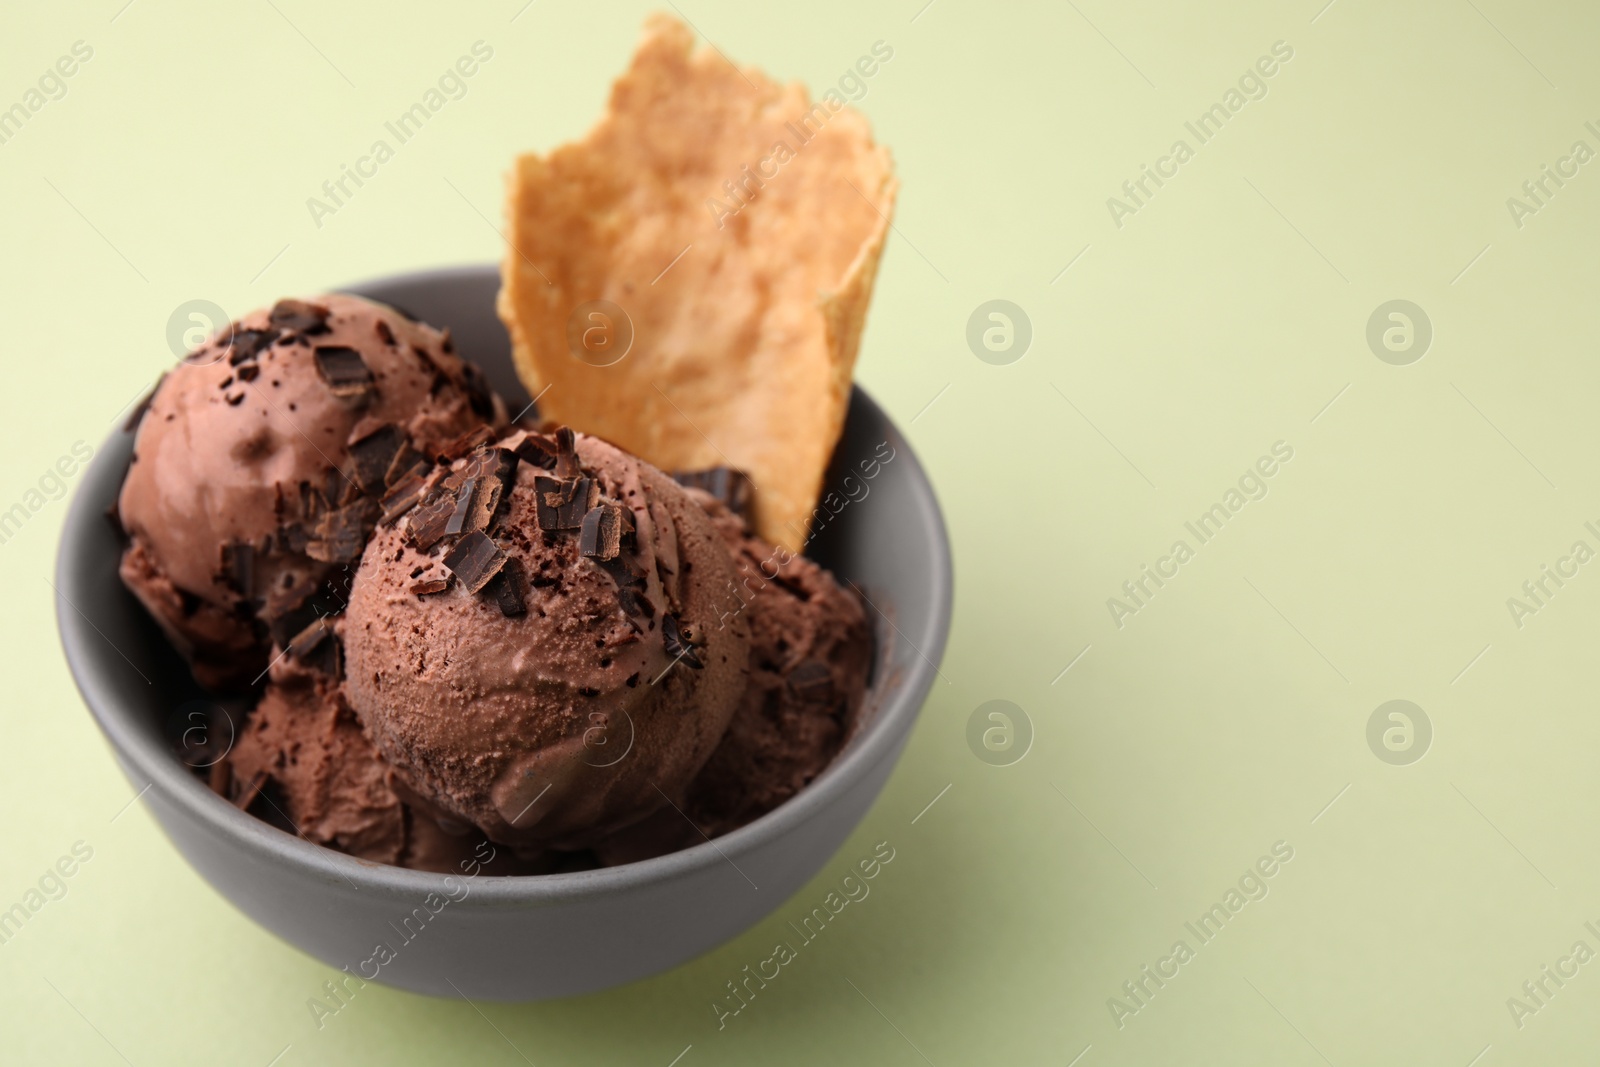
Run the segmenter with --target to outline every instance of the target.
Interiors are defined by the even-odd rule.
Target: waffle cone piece
[[[583,140],[517,160],[508,184],[509,232],[498,307],[511,335],[517,369],[544,417],[610,441],[667,471],[729,466],[746,472],[755,486],[755,526],[763,538],[801,550],[846,413],[855,359],[898,185],[887,150],[874,143],[866,120],[831,90],[814,104],[800,84],[780,86],[755,69],[737,69],[711,49],[696,52],[689,28],[660,14],[649,19],[631,66],[613,85],[608,112]]]

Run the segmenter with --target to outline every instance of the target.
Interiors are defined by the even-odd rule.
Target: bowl
[[[865,816],[897,761],[937,671],[950,624],[952,589],[951,557],[943,517],[929,482],[901,433],[859,387],[825,484],[842,504],[820,524],[807,553],[869,596],[880,654],[859,726],[839,756],[813,783],[774,811],[723,837],[665,856],[610,868],[532,876],[442,875],[367,862],[312,844],[246,814],[212,792],[178,756],[169,738],[186,705],[204,697],[154,623],[117,579],[120,539],[106,515],[120,488],[132,451],[132,434],[114,432],[83,475],[66,521],[56,571],[58,625],[67,660],[82,695],[134,789],[183,856],[216,890],[259,924],[323,962],[365,979],[431,995],[510,1001],[545,999],[600,990],[665,971],[715,947],[757,923],[813,878]],[[452,331],[462,355],[478,363],[516,411],[528,398],[513,369],[507,336],[495,313],[498,269],[485,265],[396,276],[347,288]],[[867,481],[858,465],[888,446],[894,455]]]

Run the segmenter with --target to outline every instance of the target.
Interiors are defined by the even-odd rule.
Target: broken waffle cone
[[[729,466],[746,472],[755,486],[755,527],[763,537],[797,551],[803,546],[827,465],[843,427],[860,337],[898,186],[888,151],[874,143],[866,120],[832,90],[814,104],[800,84],[780,86],[755,69],[738,69],[711,49],[695,52],[691,30],[672,18],[652,15],[631,66],[613,86],[608,112],[584,140],[517,159],[508,187],[509,233],[498,309],[511,334],[517,371],[546,418],[611,441],[666,471]]]

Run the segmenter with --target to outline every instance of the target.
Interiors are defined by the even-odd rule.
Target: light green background
[[[885,795],[819,879],[746,936],[670,974],[602,995],[536,1006],[466,1006],[369,987],[319,1031],[305,1003],[331,972],[244,920],[181,861],[131,793],[74,692],[55,640],[49,576],[65,504],[50,501],[0,551],[9,608],[0,618],[7,738],[0,750],[0,907],[11,903],[80,838],[95,856],[0,954],[6,1062],[283,1064],[353,1062],[721,1064],[1556,1064],[1593,1058],[1600,962],[1587,965],[1518,1029],[1505,1003],[1600,921],[1593,637],[1600,619],[1600,564],[1589,564],[1519,630],[1505,602],[1600,520],[1595,305],[1600,163],[1590,163],[1519,229],[1505,202],[1600,120],[1594,6],[1458,0],[1187,4],[812,3],[779,7],[683,0],[683,13],[727,54],[820,90],[881,39],[895,49],[860,105],[896,156],[904,188],[862,351],[859,378],[903,426],[939,487],[957,553],[957,611],[941,678]],[[75,440],[98,443],[121,408],[168,362],[168,315],[201,297],[234,311],[382,273],[497,258],[501,176],[515,152],[580,136],[630,53],[645,6],[513,0],[426,5],[108,0],[9,9],[0,22],[0,107],[81,39],[95,56],[0,152],[0,284],[7,327],[0,510],[18,500]],[[820,941],[720,1033],[709,1003],[879,839],[898,857]],[[343,210],[316,229],[304,202],[480,38],[495,57]],[[1295,458],[1121,630],[1105,604],[1280,439]],[[1197,917],[1280,839],[1295,858],[1120,1031],[1106,1004]],[[1156,157],[1280,39],[1295,56],[1120,230],[1105,201]],[[1015,301],[1033,320],[1032,350],[1009,367],[980,363],[964,343],[967,315],[991,297]],[[1401,368],[1377,360],[1364,341],[1368,315],[1394,297],[1422,305],[1436,333],[1425,359]],[[1037,736],[1021,763],[986,766],[964,740],[971,710],[1001,697],[1025,708]],[[1392,767],[1367,748],[1368,715],[1396,697],[1425,708],[1435,737],[1421,762]]]

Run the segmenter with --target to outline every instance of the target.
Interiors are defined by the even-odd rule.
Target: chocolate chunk
[[[362,498],[350,504],[327,512],[319,519],[305,548],[305,554],[316,560],[331,563],[350,563],[359,559],[365,547],[366,541],[377,521],[380,510],[378,502],[369,498]]]
[[[524,576],[520,561],[513,557],[507,557],[500,571],[491,579],[486,587],[489,594],[497,603],[504,616],[509,618],[520,617],[526,613],[526,606],[522,591]]]
[[[300,331],[309,335],[327,332],[326,320],[330,311],[326,307],[298,300],[286,299],[278,302],[269,313],[269,322],[280,329]]]
[[[747,475],[741,471],[730,467],[720,466],[702,470],[672,472],[672,478],[680,484],[700,489],[716,498],[732,512],[749,523],[753,501],[753,486]]]
[[[380,524],[387,525],[416,506],[427,490],[429,468],[425,466],[415,468],[389,490],[381,500]]]
[[[318,616],[294,635],[285,646],[285,651],[298,660],[312,650],[331,635],[331,629],[325,617]]]
[[[308,667],[334,678],[342,677],[342,646],[336,635],[330,633],[328,638],[300,657],[300,661]]]
[[[493,393],[483,372],[475,365],[465,361],[462,365],[462,384],[473,412],[485,420],[493,420],[495,416]],[[450,353],[453,347],[448,331],[446,329],[443,345],[443,352]]]
[[[439,450],[438,461],[447,463],[466,455],[487,442],[494,437],[494,430],[488,426],[480,426],[464,433],[446,444]]]
[[[467,462],[466,468],[470,475],[482,479],[491,479],[498,482],[504,491],[509,492],[514,485],[516,471],[521,458],[514,451],[504,448],[492,448],[482,452]]]
[[[300,490],[300,516],[306,523],[313,523],[329,506],[328,500],[321,487],[316,486],[308,481],[299,482]]]
[[[421,551],[429,551],[446,533],[446,526],[456,509],[457,499],[454,492],[445,491],[440,488],[416,507],[408,521],[408,533],[414,545]]]
[[[703,669],[704,663],[700,660],[696,649],[685,634],[677,618],[671,614],[664,614],[662,620],[662,632],[664,647],[666,654],[676,660],[680,659],[688,666],[695,669]]]
[[[323,497],[334,507],[341,507],[354,501],[362,495],[361,487],[357,482],[336,468],[330,467],[324,470],[324,484],[322,490]]]
[[[348,449],[354,464],[355,479],[365,493],[376,494],[384,490],[386,477],[397,453],[405,442],[402,431],[396,425],[384,423],[371,430],[360,438],[349,443]]]
[[[474,531],[464,536],[446,556],[444,560],[445,566],[451,570],[470,594],[477,594],[503,567],[507,558],[503,550],[482,532]]]
[[[305,665],[329,675],[336,677],[341,673],[341,651],[337,638],[327,617],[319,616],[294,636],[285,647],[285,651],[295,659]]]
[[[403,438],[384,474],[383,483],[385,487],[391,487],[412,474],[418,472],[425,474],[432,465],[412,447],[409,441]]]
[[[834,691],[831,672],[825,664],[815,660],[808,660],[796,667],[788,676],[788,685],[795,697],[804,703],[817,704],[826,704],[832,700]]]
[[[515,474],[519,459],[514,452],[501,448],[479,450],[468,458],[454,477],[464,477],[463,488],[471,482],[472,488],[459,531],[451,528],[447,533],[465,532],[488,529],[515,482]]]
[[[597,502],[598,488],[592,479],[585,476],[566,480],[537,475],[535,482],[537,516],[541,530],[547,533],[581,528],[584,517]]]
[[[297,600],[286,600],[281,604],[275,604],[271,596],[262,614],[267,618],[269,634],[275,644],[287,648],[295,637],[320,617],[311,595],[314,588],[305,588]]]
[[[444,536],[460,535],[465,529],[471,532],[467,524],[469,514],[472,510],[473,500],[478,480],[469,476],[456,491],[456,505],[444,528]]]
[[[445,591],[449,585],[449,577],[437,577],[418,581],[409,586],[409,592],[419,596],[435,594]]]
[[[574,478],[582,473],[576,449],[574,431],[569,427],[564,426],[557,429],[555,436],[557,451],[555,473],[559,478]]]
[[[375,325],[376,332],[381,341],[387,345],[392,346],[395,344],[395,338],[391,328],[382,318],[376,320]]]
[[[143,417],[148,410],[157,392],[163,383],[167,372],[163,372],[156,380],[151,389],[136,402],[126,419],[122,427],[123,433],[133,433],[137,428]]]
[[[242,403],[245,398],[245,393],[238,394],[225,397],[226,402],[231,406],[237,406]]]
[[[587,512],[582,521],[579,540],[579,551],[585,557],[601,560],[613,560],[621,553],[622,509],[615,503],[602,502]]]
[[[255,595],[255,551],[254,546],[248,543],[232,542],[223,544],[221,548],[221,559],[222,577],[224,584],[240,595],[247,598]]]
[[[543,469],[550,470],[555,467],[558,451],[554,441],[542,435],[529,433],[515,448],[517,455],[534,466]]]
[[[374,388],[375,379],[359,352],[352,348],[341,346],[318,346],[313,350],[314,359],[318,372],[334,395],[343,399],[352,399],[365,396]]]
[[[259,374],[260,368],[253,364],[245,364],[237,369],[237,376],[240,382],[249,382],[254,380]]]
[[[231,349],[228,362],[234,366],[256,360],[262,351],[270,347],[278,337],[278,330],[235,330],[231,336]]]

